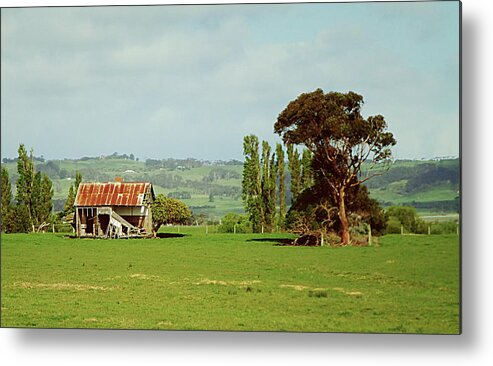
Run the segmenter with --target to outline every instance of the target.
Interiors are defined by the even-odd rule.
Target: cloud
[[[438,12],[431,12],[421,19],[422,11],[396,16],[397,6],[379,14],[372,6],[348,7],[326,6],[226,6],[10,9],[2,14],[2,155],[13,156],[20,140],[46,156],[58,157],[92,155],[117,151],[157,158],[163,156],[191,156],[216,159],[241,158],[242,136],[253,133],[272,142],[278,141],[272,126],[281,110],[299,94],[321,87],[326,91],[355,91],[363,95],[366,101],[364,112],[368,114],[383,114],[398,138],[397,154],[406,157],[444,155],[440,151],[458,152],[458,71],[457,38],[442,34],[454,22],[442,20],[437,23]],[[429,129],[441,132],[439,140],[430,138]],[[417,32],[418,25],[426,26],[433,31]],[[400,18],[407,28],[396,25]]]

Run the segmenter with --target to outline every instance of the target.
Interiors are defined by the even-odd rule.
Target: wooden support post
[[[401,225],[401,234],[402,236],[404,232],[403,225]]]
[[[264,234],[264,226],[262,225],[261,229],[261,233]]]
[[[428,229],[428,235],[431,235],[431,228],[429,224]]]
[[[371,246],[372,246],[372,237],[371,226],[372,225],[368,224],[368,245]]]
[[[79,234],[79,217],[78,212],[79,210],[76,206],[75,215],[75,221],[76,225],[75,232],[76,230],[76,235],[77,237],[81,236]]]

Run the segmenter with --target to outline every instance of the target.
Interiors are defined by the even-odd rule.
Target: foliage
[[[68,194],[67,199],[64,206],[64,214],[66,214],[71,213],[75,211],[74,207],[75,197],[74,189],[73,185],[70,185]]]
[[[275,155],[276,155],[276,167],[278,186],[278,195],[279,211],[277,217],[277,225],[283,229],[285,224],[286,210],[286,192],[285,179],[286,181],[285,170],[284,151],[281,143],[277,143]]]
[[[273,154],[271,159],[271,148],[267,141],[262,141],[262,153],[261,164],[262,168],[261,181],[261,203],[262,201],[261,211],[262,215],[261,220],[262,225],[266,231],[272,231],[275,222],[276,204],[275,200],[276,186],[275,154]]]
[[[29,157],[27,153],[24,144],[20,144],[18,151],[19,157],[18,155],[17,167],[18,177],[16,185],[17,190],[16,195],[16,200],[18,204],[26,207],[28,214],[28,225],[32,224],[32,202],[34,178],[35,175],[34,170],[34,166],[32,158],[33,154],[32,149]]]
[[[306,189],[311,187],[314,183],[314,174],[312,164],[312,160],[313,156],[310,150],[304,149],[302,154],[301,163],[301,185],[302,189]]]
[[[324,188],[316,185],[303,191],[287,213],[287,227],[293,232],[304,235],[306,232],[313,236],[319,236],[323,233],[340,232],[340,222],[337,218],[337,201],[329,199],[321,203],[320,199],[323,195]],[[368,233],[368,226],[370,224],[373,236],[378,236],[384,233],[386,226],[387,217],[376,200],[370,198],[366,186],[354,186],[348,192],[348,200],[347,211],[350,219],[353,232],[359,234]]]
[[[262,198],[261,194],[262,190],[260,172],[259,147],[259,143],[258,138],[254,135],[244,136],[243,150],[245,158],[243,171],[242,188],[242,199],[244,204],[245,212],[248,214],[249,220],[252,224],[252,228],[254,232],[260,232],[262,221]]]
[[[246,215],[241,215],[233,213],[227,213],[221,221],[221,225],[218,228],[218,232],[223,233],[252,233],[252,226]]]
[[[12,194],[11,185],[8,172],[6,168],[2,166],[1,171],[1,192],[0,190],[1,196],[1,231],[4,231],[4,222],[6,222],[8,214],[11,208],[12,200]]]
[[[414,207],[392,206],[387,208],[385,214],[392,226],[388,227],[389,232],[395,233],[396,231],[395,227],[397,222],[402,225],[405,231],[409,233],[423,234],[427,232],[427,227],[423,220],[419,218]],[[400,225],[399,227],[399,233],[400,231]]]
[[[37,172],[34,179],[31,199],[32,205],[32,222],[35,227],[39,227],[52,221],[51,217],[53,206],[52,200],[54,191],[53,193],[52,183],[49,177],[44,173]]]
[[[152,209],[153,231],[157,232],[161,225],[174,224],[184,224],[192,217],[192,213],[189,207],[181,201],[173,198],[169,198],[162,194],[158,194],[152,204]]]
[[[31,229],[29,213],[26,205],[21,204],[13,206],[8,210],[4,224],[4,229],[6,233],[28,233]]]
[[[288,143],[287,146],[288,166],[290,174],[290,185],[292,199],[291,197],[291,203],[295,202],[302,189],[301,165],[300,156],[298,150],[290,143]]]
[[[328,196],[337,202],[338,217],[341,227],[341,241],[345,245],[350,244],[349,223],[346,210],[347,200],[346,194],[349,189],[359,185],[369,179],[375,174],[372,170],[378,164],[388,162],[391,156],[390,147],[396,143],[392,133],[386,131],[387,125],[382,115],[372,116],[365,119],[360,113],[363,102],[363,97],[353,92],[344,93],[330,92],[325,94],[320,88],[313,92],[300,95],[297,99],[289,103],[279,116],[274,126],[275,132],[282,136],[283,140],[286,144],[303,144],[313,155],[312,165],[315,172],[315,181],[326,188],[328,192],[325,197],[321,197],[321,201],[327,200]],[[371,162],[365,177],[361,177],[362,165],[367,160]]]
[[[66,215],[75,212],[75,208],[74,206],[76,197],[78,190],[78,188],[83,179],[82,174],[78,171],[76,171],[74,184],[70,185],[66,201],[65,200],[64,211],[64,215]]]

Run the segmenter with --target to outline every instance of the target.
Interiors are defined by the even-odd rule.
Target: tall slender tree
[[[313,154],[308,149],[304,149],[302,154],[301,163],[301,184],[302,190],[309,188],[314,185],[313,184],[313,173],[312,160]]]
[[[302,189],[301,180],[301,167],[300,156],[298,151],[293,144],[289,143],[287,144],[288,166],[291,178],[291,190],[292,196],[291,203],[294,203],[299,195]]]
[[[52,200],[54,194],[51,180],[46,174],[37,172],[34,179],[31,199],[32,207],[32,221],[34,226],[37,227],[45,225],[51,221],[51,217],[53,205]]]
[[[5,231],[5,224],[11,209],[12,199],[12,194],[11,185],[8,172],[6,168],[2,166],[1,171],[1,231]]]
[[[271,158],[269,166],[269,210],[268,209],[269,215],[269,220],[271,232],[274,227],[276,219],[276,184],[277,178],[276,159],[275,154],[273,151]]]
[[[52,182],[47,174],[42,174],[41,189],[41,198],[42,196],[41,204],[41,215],[42,221],[46,222],[51,221],[51,217],[53,209],[53,199],[54,191]]]
[[[262,213],[262,224],[266,230],[271,231],[274,224],[275,212],[275,166],[271,158],[271,148],[267,141],[262,141],[262,153],[261,164],[262,168],[261,181]]]
[[[252,224],[253,232],[259,232],[261,228],[262,213],[261,184],[260,168],[259,149],[259,142],[257,136],[253,135],[244,136],[243,149],[245,158],[243,170],[242,189],[242,197],[245,209]]]
[[[78,171],[76,171],[74,185],[74,201],[78,190],[78,188],[83,179],[81,173]]]
[[[286,215],[286,202],[285,179],[285,170],[284,151],[281,143],[277,143],[276,148],[276,165],[278,185],[278,194],[279,210],[277,218],[277,225],[283,229]]]
[[[67,199],[64,205],[64,211],[65,215],[74,212],[74,206],[75,196],[74,189],[73,185],[70,185],[68,193]]]
[[[33,184],[31,194],[31,214],[32,224],[36,227],[42,223],[42,204],[41,187],[42,181],[40,172],[36,172],[34,176]]]
[[[32,194],[35,175],[34,171],[33,156],[33,151],[31,150],[29,157],[25,148],[24,144],[20,144],[18,151],[18,160],[17,169],[19,176],[17,180],[16,186],[17,190],[16,195],[16,200],[19,205],[25,205],[27,209],[29,217],[29,224],[32,225],[33,223],[32,200]]]
[[[64,205],[64,211],[65,215],[69,214],[75,211],[74,205],[76,196],[78,189],[79,186],[83,179],[81,173],[78,171],[76,171],[75,180],[73,185],[70,185],[68,194],[67,199]]]

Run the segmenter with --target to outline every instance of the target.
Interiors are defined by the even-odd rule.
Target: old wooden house
[[[78,188],[74,204],[75,208],[74,225],[77,237],[130,238],[128,237],[142,237],[152,234],[152,214],[151,205],[155,197],[154,191],[151,183],[144,183],[124,182],[121,178],[114,182],[102,183],[81,183]]]

